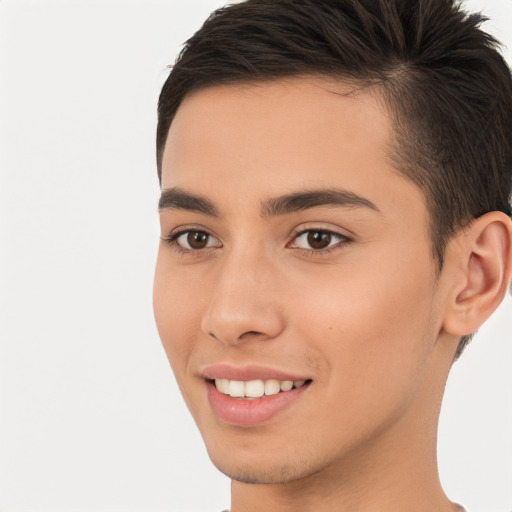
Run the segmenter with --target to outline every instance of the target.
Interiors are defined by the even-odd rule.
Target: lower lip
[[[251,426],[259,424],[269,420],[293,404],[309,386],[309,384],[291,390],[260,398],[249,400],[231,397],[218,391],[214,383],[207,380],[207,387],[209,403],[217,417],[229,424],[239,426]]]

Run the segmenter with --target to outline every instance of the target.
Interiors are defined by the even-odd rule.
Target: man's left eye
[[[293,241],[290,247],[294,247],[298,248],[317,251],[324,250],[334,246],[341,242],[345,242],[349,240],[348,238],[338,233],[326,230],[309,230],[299,233]]]

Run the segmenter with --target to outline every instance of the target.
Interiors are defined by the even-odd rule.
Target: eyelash
[[[295,248],[299,253],[310,256],[321,256],[326,255],[334,251],[339,249],[352,241],[352,239],[334,230],[318,228],[309,228],[294,231],[292,241],[286,244],[286,247],[293,248],[292,244],[297,242],[300,237],[308,233],[318,233],[329,236],[338,240],[335,244],[319,249],[309,249],[297,247]],[[208,250],[219,248],[214,246],[197,249],[187,248],[180,245],[178,240],[181,236],[192,233],[198,233],[203,234],[209,237],[213,236],[206,230],[202,228],[194,228],[192,227],[172,234],[167,237],[162,237],[162,240],[175,250],[179,254],[183,254],[197,256],[203,254]]]

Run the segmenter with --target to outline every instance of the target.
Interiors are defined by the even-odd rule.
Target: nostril
[[[247,331],[238,336],[238,337],[236,341],[240,341],[245,340],[249,338],[265,337],[265,334],[258,331]],[[217,341],[221,343],[225,343],[227,342],[218,336],[213,332],[208,332],[208,336]]]
[[[254,336],[260,336],[263,334],[257,331],[248,331],[244,333],[240,336],[240,340],[241,339],[245,337]]]
[[[220,342],[221,340],[213,333],[212,332],[208,332],[208,336],[212,337],[214,340],[215,338],[215,340]]]

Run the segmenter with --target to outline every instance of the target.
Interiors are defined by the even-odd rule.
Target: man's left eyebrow
[[[380,213],[380,211],[373,202],[350,191],[339,189],[320,189],[318,190],[307,190],[281,196],[262,202],[262,216],[266,217],[280,215],[297,212],[312,208],[326,206],[352,208],[364,207]]]

